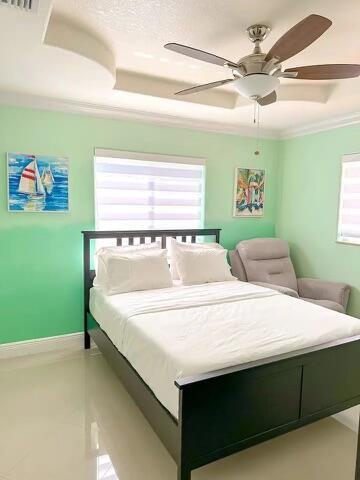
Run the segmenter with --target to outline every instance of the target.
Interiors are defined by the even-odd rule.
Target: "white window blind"
[[[95,188],[96,210],[96,227],[100,230],[137,230],[160,229],[202,228],[203,223],[204,193],[204,183],[205,169],[204,160],[181,157],[103,150],[96,149],[95,154]]]
[[[360,154],[354,154],[350,155],[345,155],[342,159],[342,172],[341,187],[339,208],[338,241],[349,243],[355,243],[360,244]]]

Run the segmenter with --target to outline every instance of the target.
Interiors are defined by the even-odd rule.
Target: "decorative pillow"
[[[101,287],[107,283],[107,273],[105,257],[108,255],[122,255],[130,253],[144,253],[156,251],[161,251],[161,243],[158,241],[147,244],[143,244],[134,246],[119,246],[103,247],[97,250],[96,255],[95,253],[96,259],[95,264],[96,276],[94,279],[93,284],[94,286]]]
[[[215,249],[224,250],[220,244],[214,242],[212,243],[192,243],[180,242],[175,239],[170,238],[170,249],[169,247],[170,255],[170,269],[172,276],[173,280],[178,280],[180,278],[177,266],[177,255],[180,249],[184,249],[188,251],[192,251],[202,249]]]
[[[108,254],[104,256],[107,274],[107,281],[102,287],[107,295],[111,295],[133,291],[166,288],[173,286],[170,272],[167,260],[167,251],[164,250],[147,252],[128,253],[123,255],[114,255]]]
[[[216,282],[229,281],[238,280],[234,277],[230,274],[230,268],[226,258],[227,250],[223,249],[203,249],[191,250],[179,249],[177,256],[177,268],[183,285],[189,285]]]

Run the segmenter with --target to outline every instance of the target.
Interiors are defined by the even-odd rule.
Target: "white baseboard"
[[[360,407],[356,406],[346,410],[334,415],[333,418],[334,418],[341,423],[355,432],[358,432],[359,424],[359,419]]]
[[[0,360],[27,355],[64,350],[75,351],[83,348],[83,332],[79,332],[77,333],[69,334],[23,341],[3,344],[0,344]]]

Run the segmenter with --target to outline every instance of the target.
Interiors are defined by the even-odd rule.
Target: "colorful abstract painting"
[[[265,174],[265,170],[242,168],[236,168],[235,173],[234,205],[234,217],[258,217],[263,215],[264,205],[264,194]]]
[[[9,153],[7,157],[8,167],[8,207],[9,211],[20,212],[69,212],[69,207],[68,162],[68,158],[42,155],[35,155],[15,153]]]

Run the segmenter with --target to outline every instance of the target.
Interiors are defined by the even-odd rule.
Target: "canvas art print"
[[[258,217],[263,215],[264,203],[264,194],[265,170],[242,168],[236,168],[235,175],[234,206],[234,217]]]
[[[35,155],[12,153],[8,153],[8,207],[10,211],[25,212],[67,212],[69,208],[68,173],[68,158],[40,155]]]

